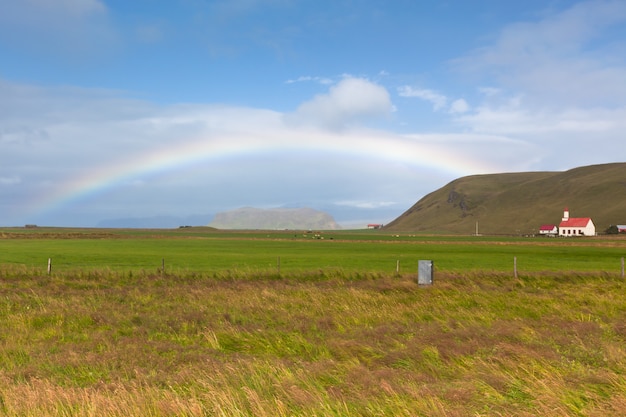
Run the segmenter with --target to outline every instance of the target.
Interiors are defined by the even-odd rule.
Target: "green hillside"
[[[599,234],[613,224],[626,224],[626,163],[612,163],[577,168],[563,172],[532,172],[493,174],[462,177],[427,195],[396,219],[384,227],[388,230],[462,234],[474,234],[478,223],[479,234],[536,234],[542,224],[559,224],[565,207],[569,208],[571,217],[591,217]]]

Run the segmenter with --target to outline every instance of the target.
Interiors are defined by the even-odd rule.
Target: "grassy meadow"
[[[626,283],[621,274],[620,258],[626,255],[626,238],[552,239],[398,235],[381,232],[325,232],[320,235],[298,232],[218,232],[200,228],[172,230],[0,229],[0,416],[303,416],[617,416],[626,413]],[[417,260],[434,259],[435,279],[433,286],[416,285]],[[46,269],[48,257],[54,262],[50,275]],[[513,257],[517,259],[518,276],[513,275]]]

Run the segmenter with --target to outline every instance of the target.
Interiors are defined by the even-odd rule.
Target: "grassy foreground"
[[[134,274],[108,271],[44,276],[11,267],[0,270],[0,416],[383,416],[458,416],[495,415],[592,416],[623,415],[626,410],[626,286],[621,278],[605,274],[536,274],[517,277],[494,272],[468,275],[440,273],[431,287],[418,287],[413,276],[311,272],[294,275],[258,274],[193,274],[185,275]]]
[[[625,239],[538,239],[446,237],[338,233],[323,241],[291,233],[218,233],[200,230],[158,231],[36,230],[0,230],[0,416],[12,416],[538,416],[620,416],[626,414],[626,283],[619,272],[619,257],[625,255]],[[424,288],[416,284],[416,259],[435,259],[435,284]],[[52,273],[47,275],[44,262],[49,255],[56,261]],[[512,271],[512,257],[519,259],[520,271],[516,279]],[[396,259],[412,266],[395,274]],[[168,254],[165,271],[159,268],[164,252]],[[282,258],[280,272],[276,264],[277,255]]]

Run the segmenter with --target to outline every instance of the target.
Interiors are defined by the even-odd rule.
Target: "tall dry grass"
[[[625,283],[618,277],[605,274],[532,274],[515,279],[502,273],[438,274],[432,287],[419,287],[412,275],[349,274],[338,271],[320,271],[287,275],[235,271],[207,274],[169,275],[150,272],[132,274],[108,271],[39,276],[25,270],[1,270],[0,274],[0,415],[13,416],[354,416],[583,415],[622,415],[626,410],[626,306],[623,302]]]

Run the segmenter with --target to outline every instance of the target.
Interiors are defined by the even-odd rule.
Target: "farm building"
[[[617,225],[616,228],[617,226],[618,233],[626,233],[626,225]]]
[[[369,229],[380,229],[384,226],[381,224],[368,224],[367,227]]]
[[[554,236],[558,235],[558,228],[556,225],[550,224],[546,224],[541,226],[539,230],[539,234],[542,235]]]
[[[574,236],[594,236],[596,233],[594,224],[590,217],[574,218],[569,217],[569,210],[565,208],[562,220],[559,226],[559,236],[571,237]]]

